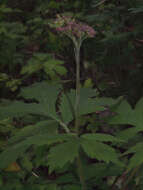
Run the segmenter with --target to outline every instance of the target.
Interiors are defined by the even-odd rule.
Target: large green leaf
[[[59,91],[60,91],[60,85],[49,85],[45,82],[40,82],[42,83],[36,83],[31,86],[23,88],[21,93],[20,95],[27,99],[35,100],[39,102],[37,103],[26,103],[18,101],[15,101],[5,105],[6,104],[1,104],[0,109],[0,116],[1,118],[12,117],[18,117],[23,116],[27,114],[33,114],[46,116],[57,119],[59,118],[56,113],[55,105]]]
[[[129,105],[127,101],[122,101],[116,108],[115,112],[118,114],[112,118],[110,122],[112,124],[130,124],[132,125],[134,121],[134,117],[132,116],[134,116],[134,112],[130,105]]]
[[[38,100],[39,104],[42,105],[44,111],[48,113],[46,114],[49,114],[57,117],[55,108],[55,104],[61,87],[60,85],[50,85],[45,82],[40,82],[42,83],[36,83],[31,86],[27,87],[22,89],[21,94],[24,98],[29,99],[33,99]]]
[[[59,144],[54,147],[52,147],[48,155],[48,164],[50,168],[50,172],[54,170],[54,169],[61,168],[68,162],[70,162],[74,161],[74,160],[78,155],[79,143],[76,139],[72,138],[74,139],[67,142],[60,144]]]
[[[43,110],[41,105],[34,103],[29,103],[29,104],[19,101],[12,101],[14,102],[9,102],[8,106],[6,103],[6,105],[4,104],[0,106],[0,118],[3,119],[10,117],[13,118],[19,117],[29,114],[35,114],[47,116],[47,113]]]
[[[111,118],[110,123],[111,124],[127,124],[132,125],[135,127],[131,127],[125,130],[120,132],[118,135],[118,137],[122,138],[127,140],[133,137],[138,132],[143,130],[143,97],[136,105],[136,106],[133,110],[131,107],[126,101],[121,102],[121,104],[117,107],[115,111],[116,111],[117,115]]]
[[[73,135],[63,134],[59,135],[41,134],[43,135],[36,134],[36,135],[31,137],[27,137],[22,141],[18,143],[17,141],[14,145],[13,145],[6,147],[6,148],[0,155],[0,168],[2,169],[7,167],[10,163],[14,162],[17,158],[21,157],[30,146],[33,145],[41,146],[46,144],[47,145],[53,144],[54,143],[68,141],[73,138]]]
[[[82,137],[81,135],[81,145],[83,149],[88,156],[92,158],[95,158],[100,161],[104,161],[108,163],[108,162],[112,162],[117,164],[121,164],[118,158],[118,155],[112,147],[108,145],[101,142],[99,142],[99,138],[97,139],[95,134],[95,136],[89,135],[91,136],[87,135],[88,136],[84,135],[83,135]],[[107,136],[107,138],[109,142],[109,138]],[[112,138],[111,141],[113,140]],[[102,141],[104,141],[103,139]]]
[[[119,100],[115,100],[111,98],[96,98],[94,97],[98,94],[97,93],[95,89],[87,88],[81,88],[80,93],[79,111],[79,115],[83,115],[91,113],[98,111],[103,111],[105,108],[105,106],[110,106],[114,104]],[[75,100],[75,90],[71,90],[70,92],[65,95],[65,94],[62,95],[61,100],[60,109],[62,116],[63,119],[65,123],[70,123],[68,122],[72,121],[73,117],[72,111],[74,110]]]
[[[82,135],[83,138],[89,140],[97,141],[102,142],[122,142],[122,140],[111,135],[107,134],[99,133],[95,133],[97,134],[86,134]]]
[[[18,142],[26,139],[26,138],[34,136],[38,134],[39,135],[52,134],[50,135],[56,134],[57,129],[58,127],[57,122],[56,122],[52,120],[45,120],[47,121],[42,121],[37,123],[30,126],[27,126],[23,128],[11,138],[10,138],[8,142],[9,144]]]

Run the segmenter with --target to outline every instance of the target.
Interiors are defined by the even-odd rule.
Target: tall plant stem
[[[76,91],[75,106],[75,130],[78,137],[79,134],[79,111],[80,95],[80,53],[81,41],[79,44],[75,44],[75,52],[76,68]],[[81,187],[82,185],[82,190],[86,190],[86,184],[85,182],[83,169],[81,160],[80,155],[80,151],[79,154],[77,158],[77,162],[78,174],[80,179]]]
[[[78,136],[79,132],[79,109],[80,93],[80,45],[78,45],[77,47],[76,45],[75,51],[76,67],[76,91],[75,106],[75,129]]]

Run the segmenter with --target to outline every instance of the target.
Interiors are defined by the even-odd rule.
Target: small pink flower
[[[57,15],[57,18],[54,23],[55,23],[56,29],[59,32],[61,32],[65,34],[70,35],[74,37],[79,38],[84,37],[82,38],[94,37],[96,33],[94,29],[86,24],[80,22],[76,22],[72,17],[68,16],[63,16]]]

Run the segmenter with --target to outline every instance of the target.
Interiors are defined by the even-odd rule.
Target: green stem
[[[70,132],[69,128],[67,127],[65,123],[62,122],[62,121],[51,115],[49,116],[56,121],[62,126],[65,131],[65,132],[69,134]]]
[[[80,158],[80,154],[77,159],[78,173],[79,176],[82,189],[82,190],[86,190],[87,188],[86,187],[85,178],[84,180],[83,170],[82,163]]]
[[[78,46],[76,46],[75,51],[76,67],[76,91],[75,106],[75,129],[78,136],[79,132],[79,109],[80,93],[80,45]]]
[[[74,43],[75,45],[75,52],[76,68],[76,90],[75,107],[75,130],[78,137],[79,135],[79,111],[80,95],[80,49],[82,41],[81,39],[79,43]],[[84,177],[83,169],[82,164],[80,157],[80,152],[77,159],[77,160],[78,176],[79,174],[80,181],[82,188],[82,190],[87,190],[86,185]]]

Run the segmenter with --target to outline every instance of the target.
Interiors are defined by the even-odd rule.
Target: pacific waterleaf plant
[[[118,158],[118,155],[113,147],[105,142],[114,142],[114,144],[121,141],[111,135],[97,133],[95,134],[80,134],[79,125],[79,116],[91,113],[104,110],[106,105],[110,106],[116,103],[116,101],[112,99],[102,98],[96,98],[96,90],[85,88],[86,89],[80,87],[80,50],[83,40],[89,37],[94,37],[95,31],[90,27],[81,23],[70,17],[58,16],[53,25],[58,31],[68,36],[73,41],[75,50],[76,72],[76,90],[72,90],[64,95],[60,85],[51,85],[46,82],[35,83],[31,86],[23,88],[20,93],[19,98],[23,97],[23,101],[3,102],[0,107],[0,118],[21,118],[27,115],[39,116],[43,116],[43,120],[38,123],[25,127],[13,137],[8,140],[7,147],[0,155],[0,168],[6,168],[10,163],[14,162],[17,158],[22,156],[32,145],[39,146],[48,145],[50,149],[47,158],[50,173],[51,172],[61,167],[70,162],[76,163],[81,186],[82,190],[87,190],[80,153],[83,152],[90,158],[95,158],[100,161],[111,162],[117,164],[122,165]],[[69,123],[74,120],[74,124],[73,129],[69,128]],[[63,130],[58,130],[59,124]]]

